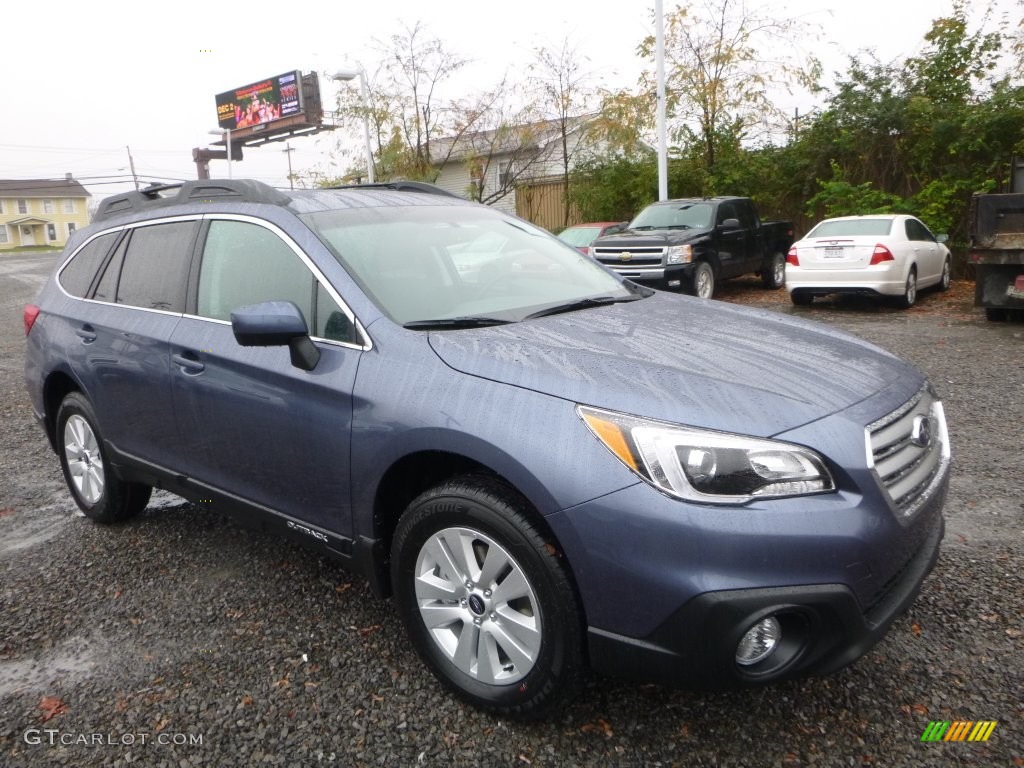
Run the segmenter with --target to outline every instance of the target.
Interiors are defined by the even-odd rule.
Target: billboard
[[[281,119],[303,114],[302,99],[302,82],[299,71],[293,71],[215,95],[219,126],[223,129],[233,130],[265,124]]]

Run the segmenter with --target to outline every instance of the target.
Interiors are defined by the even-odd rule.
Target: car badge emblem
[[[911,437],[911,442],[918,447],[925,448],[930,445],[932,438],[932,420],[930,416],[919,415],[914,419]]]
[[[621,261],[626,262],[630,261],[632,258],[632,253],[628,251],[620,252],[619,257]]]

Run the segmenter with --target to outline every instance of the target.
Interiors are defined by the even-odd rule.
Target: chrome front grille
[[[875,472],[894,509],[901,517],[909,518],[928,500],[944,476],[950,459],[949,441],[942,405],[926,387],[909,401],[891,414],[868,426],[867,435],[869,450]]]
[[[662,265],[665,252],[665,247],[619,247],[597,246],[592,249],[593,256],[604,265],[615,267],[620,266],[625,268],[647,266],[658,266]]]

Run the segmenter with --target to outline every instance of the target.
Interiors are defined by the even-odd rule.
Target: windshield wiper
[[[550,307],[532,313],[523,318],[527,320],[561,313],[624,302],[633,301],[645,298],[645,294],[633,294],[621,297],[601,296],[582,299]]]
[[[664,228],[671,229],[691,229],[691,226],[686,224],[675,224],[673,225],[668,225]]]
[[[411,321],[403,324],[403,328],[414,329],[449,329],[483,327],[513,323],[510,319],[481,316],[464,316],[462,317],[445,318]]]

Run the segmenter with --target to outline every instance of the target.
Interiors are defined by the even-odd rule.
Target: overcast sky
[[[632,87],[644,63],[634,55],[638,43],[652,31],[653,0],[619,0],[611,6],[588,0],[517,0],[503,3],[462,0],[353,2],[313,0],[272,4],[183,0],[173,3],[51,0],[47,3],[5,2],[3,20],[5,42],[0,48],[5,94],[0,112],[0,179],[61,177],[68,172],[83,180],[96,199],[130,188],[128,146],[140,177],[176,179],[195,178],[191,149],[217,140],[207,132],[217,127],[214,95],[289,70],[324,73],[360,64],[373,71],[380,55],[373,40],[386,40],[418,22],[450,52],[474,61],[459,81],[468,92],[492,88],[507,70],[514,81],[538,46],[558,48],[565,39],[583,55],[607,87]],[[761,6],[775,17],[797,16],[820,30],[820,38],[808,46],[823,60],[827,72],[844,67],[847,55],[872,48],[883,61],[899,60],[918,51],[932,19],[950,11],[953,0],[769,0]],[[234,174],[287,187],[288,164],[283,142],[246,150],[244,162],[234,164]],[[329,140],[308,137],[291,140],[293,170],[326,169]],[[320,76],[325,109],[330,109],[337,84]],[[998,7],[1020,19],[1019,0],[997,0]],[[227,176],[224,161],[211,162],[212,176]],[[810,97],[793,101],[804,113],[815,105]],[[358,145],[360,134],[337,137]],[[676,6],[673,0],[664,0],[666,14]]]

